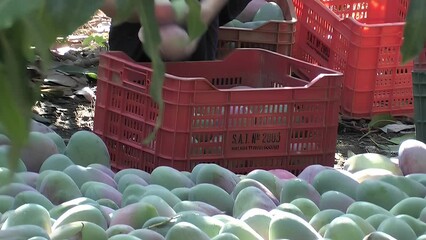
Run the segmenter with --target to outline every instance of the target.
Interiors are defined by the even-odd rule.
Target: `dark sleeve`
[[[234,19],[238,16],[247,5],[250,1],[251,0],[229,0],[227,5],[222,10],[219,15],[219,25],[221,26]]]

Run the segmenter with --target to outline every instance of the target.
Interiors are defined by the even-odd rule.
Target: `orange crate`
[[[341,114],[356,118],[371,118],[374,114],[389,113],[395,116],[413,116],[412,72],[413,62],[401,66],[401,59],[400,48],[402,44],[405,21],[409,0],[308,0],[293,0],[298,19],[296,42],[293,53],[296,58],[323,66],[344,73]]]
[[[292,0],[266,0],[269,2],[276,2],[281,8],[284,14],[285,21],[270,21],[254,29],[248,29],[223,26],[219,28],[218,37],[218,58],[222,59],[228,54],[236,48],[260,48],[272,51],[289,56],[291,56],[293,45],[295,41],[296,24],[297,20],[295,11]]]
[[[113,169],[136,168],[151,172],[155,167],[163,165],[171,166],[179,170],[189,171],[198,163],[216,163],[237,173],[246,173],[254,169],[267,169],[282,168],[298,173],[308,165],[319,164],[330,166],[334,165],[340,100],[341,73],[314,65],[263,49],[237,49],[224,60],[211,61],[167,63],[163,94],[165,104],[164,121],[154,141],[148,145],[142,145],[141,141],[153,130],[158,113],[158,107],[152,101],[149,94],[152,71],[149,65],[134,62],[121,52],[109,52],[101,56],[98,72],[97,93],[94,124],[94,130],[105,142],[110,152]],[[304,74],[301,78],[292,76],[293,69]],[[254,88],[235,90],[234,86],[249,86]]]

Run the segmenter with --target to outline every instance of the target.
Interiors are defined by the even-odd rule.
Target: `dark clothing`
[[[201,38],[196,50],[190,58],[185,60],[193,61],[212,60],[216,59],[216,55],[218,36],[218,31],[219,27],[234,19],[245,7],[251,0],[229,0],[229,2],[222,10],[219,15],[209,26],[207,31]],[[111,51],[122,51],[124,52],[133,59],[138,62],[149,62],[150,60],[143,50],[143,46],[138,37],[138,32],[141,26],[139,23],[124,23],[119,25],[111,27],[109,35],[109,47]]]

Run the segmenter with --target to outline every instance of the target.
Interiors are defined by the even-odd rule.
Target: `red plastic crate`
[[[109,52],[101,56],[98,72],[97,91],[94,125],[94,130],[105,142],[110,152],[113,169],[136,168],[151,172],[155,167],[163,165],[171,166],[179,170],[190,171],[198,163],[216,163],[237,173],[246,173],[254,169],[264,169],[283,168],[298,173],[308,165],[321,164],[330,166],[334,165],[340,100],[341,73],[262,49],[237,49],[222,61],[186,62],[167,63],[163,94],[165,104],[164,121],[154,141],[148,145],[141,145],[142,140],[153,130],[159,110],[148,95],[152,72],[148,65],[134,62],[121,52]],[[250,86],[250,89],[230,89],[236,86]],[[295,69],[302,77],[291,76]]]
[[[270,21],[254,29],[249,29],[223,26],[219,28],[218,37],[218,59],[222,59],[236,48],[260,48],[272,51],[289,56],[292,54],[292,48],[295,42],[296,26],[297,19],[292,0],[266,0],[269,2],[274,2],[282,8],[285,20],[283,21]]]
[[[293,0],[298,19],[296,42],[293,53],[296,58],[344,73],[341,113],[354,118],[371,118],[374,114],[389,113],[395,116],[413,116],[412,72],[413,62],[401,66],[401,57],[400,48],[402,44],[405,21],[409,0]]]

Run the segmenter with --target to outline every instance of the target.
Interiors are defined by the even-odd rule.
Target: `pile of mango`
[[[167,166],[159,166],[151,172],[131,168],[113,172],[110,168],[108,149],[99,137],[90,131],[81,131],[74,133],[67,143],[57,134],[49,131],[30,133],[30,141],[23,151],[15,174],[11,175],[8,154],[10,142],[6,135],[0,135],[0,239],[57,240],[61,239],[114,240],[264,240],[288,239],[293,240],[330,239],[334,240],[387,239],[419,240],[426,239],[426,173],[404,174],[400,167],[389,158],[376,154],[362,154],[351,157],[345,164],[344,169],[315,165],[308,166],[297,176],[283,169],[264,170],[258,169],[243,175],[236,174],[225,168],[215,164],[205,163],[198,164],[190,171],[179,171]]]

